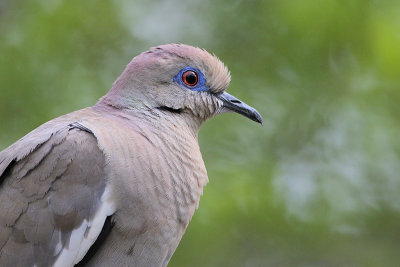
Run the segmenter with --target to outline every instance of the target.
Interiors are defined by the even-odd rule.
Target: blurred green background
[[[132,57],[152,46],[169,42],[185,43],[205,48],[219,56],[231,70],[232,82],[228,91],[259,110],[265,121],[264,128],[236,114],[223,115],[209,121],[202,128],[199,139],[210,179],[195,215],[169,266],[400,266],[400,0],[346,0],[194,1],[174,0],[170,1],[62,0],[0,0],[0,149],[3,149],[37,126],[57,116],[94,104],[100,96],[104,95]]]

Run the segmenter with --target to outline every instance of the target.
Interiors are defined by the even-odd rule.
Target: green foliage
[[[210,179],[199,207],[169,266],[398,266],[400,243],[400,146],[398,140],[400,128],[400,16],[400,4],[396,1],[355,0],[209,1],[122,1],[34,0],[18,1],[4,0],[0,6],[0,149],[4,148],[45,121],[68,112],[91,105],[110,88],[112,83],[133,56],[151,46],[171,42],[181,42],[203,47],[216,54],[229,66],[233,78],[229,91],[260,111],[266,124],[261,127],[235,114],[228,114],[212,119],[203,126],[199,139]]]

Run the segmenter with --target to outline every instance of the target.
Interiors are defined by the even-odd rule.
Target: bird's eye
[[[185,71],[182,75],[182,81],[187,85],[191,86],[195,86],[198,82],[198,76],[196,72],[191,70],[187,70],[189,71]]]

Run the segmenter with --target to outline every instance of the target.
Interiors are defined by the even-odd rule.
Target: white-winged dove
[[[256,110],[225,92],[230,80],[230,74],[222,62],[216,57],[201,49],[185,45],[170,44],[153,48],[137,56],[131,61],[108,93],[93,106],[59,117],[42,125],[0,153],[0,266],[119,266],[166,266],[174,252],[197,206],[204,186],[208,180],[197,139],[200,125],[209,118],[217,114],[229,111],[237,112],[262,124],[262,118]]]

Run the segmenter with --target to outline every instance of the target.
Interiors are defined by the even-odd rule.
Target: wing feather
[[[72,123],[49,122],[38,128],[0,153],[0,266],[72,266],[83,258],[99,234],[107,217],[114,213],[115,209],[114,205],[109,198],[109,187],[107,183],[107,175],[105,171],[105,158],[97,143],[97,139],[88,128],[76,122]]]

